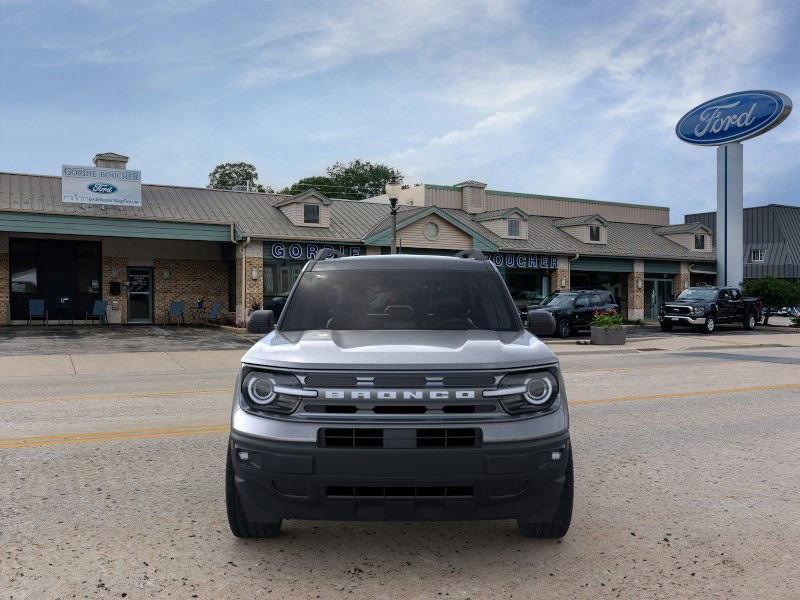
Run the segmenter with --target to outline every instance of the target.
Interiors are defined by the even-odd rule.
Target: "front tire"
[[[755,313],[751,310],[746,316],[743,322],[743,328],[746,330],[754,330],[757,323],[757,319]]]
[[[561,319],[557,325],[556,332],[558,336],[563,339],[569,338],[572,333],[572,328],[569,319]]]
[[[251,522],[247,519],[235,485],[233,468],[230,450],[228,449],[226,467],[226,483],[225,487],[227,514],[230,529],[234,536],[247,539],[258,538],[269,538],[276,537],[280,532],[282,523],[280,519],[274,522],[262,523]]]
[[[566,534],[570,526],[573,509],[574,495],[574,479],[572,453],[570,448],[566,471],[565,483],[553,519],[545,523],[526,523],[518,520],[518,528],[522,536],[529,538],[548,539],[561,538]]]
[[[703,332],[706,334],[712,334],[716,329],[716,318],[712,315],[706,316],[706,321],[702,328]]]

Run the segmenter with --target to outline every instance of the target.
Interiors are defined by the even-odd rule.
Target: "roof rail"
[[[317,251],[313,259],[314,262],[324,260],[336,258],[340,258],[344,257],[344,254],[331,248],[324,248]]]
[[[461,258],[471,259],[478,260],[487,260],[485,256],[482,251],[475,249],[469,249],[458,252],[454,257]]]

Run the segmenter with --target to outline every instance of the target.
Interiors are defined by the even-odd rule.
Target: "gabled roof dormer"
[[[690,250],[701,252],[712,252],[713,248],[713,242],[712,233],[709,228],[698,222],[694,222],[660,227],[657,227],[653,230],[658,234]]]
[[[607,244],[607,231],[608,221],[598,214],[594,214],[557,220],[552,224],[556,227],[567,233],[581,242],[588,244]]]
[[[330,228],[330,221],[331,199],[315,189],[310,189],[299,194],[279,200],[274,204],[295,226],[317,227]]]
[[[510,209],[495,210],[476,215],[472,218],[502,238],[507,239],[528,239],[528,215],[521,210],[516,208],[508,208]]]

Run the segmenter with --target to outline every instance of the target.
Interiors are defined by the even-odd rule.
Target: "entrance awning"
[[[92,217],[72,215],[59,215],[42,213],[0,212],[0,231],[26,233],[40,233],[93,236],[187,240],[226,242],[231,242],[231,226],[226,224],[208,223],[169,222],[152,220],[103,217]]]
[[[697,274],[717,275],[716,265],[712,263],[702,263],[700,264],[690,264],[689,269],[690,273]]]

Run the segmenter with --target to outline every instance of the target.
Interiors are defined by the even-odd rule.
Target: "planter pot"
[[[591,343],[595,345],[624,345],[626,339],[625,330],[623,327],[611,328],[607,328],[592,326],[591,329]]]

